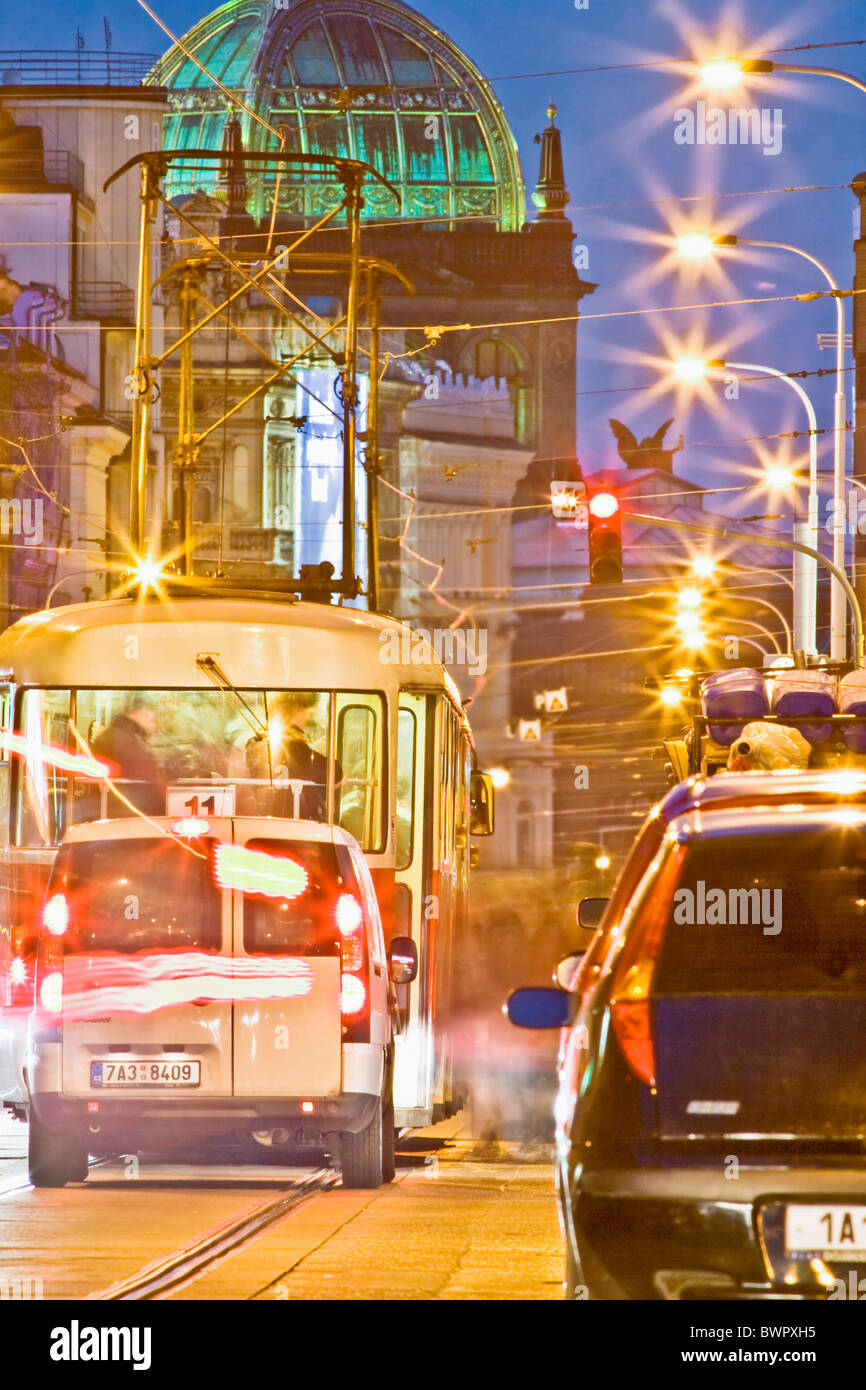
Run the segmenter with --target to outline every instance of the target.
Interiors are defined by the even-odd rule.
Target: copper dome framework
[[[183,42],[218,79],[274,127],[287,127],[286,148],[314,154],[341,155],[369,162],[402,191],[402,209],[385,190],[369,184],[365,190],[365,221],[429,221],[444,226],[476,218],[506,230],[518,230],[524,218],[524,191],[516,142],[490,86],[470,60],[435,26],[399,0],[300,0],[283,10],[265,0],[232,0],[189,30]],[[176,45],[165,54],[146,80],[170,90],[164,142],[166,148],[219,148],[230,109],[225,96]],[[280,184],[279,213],[302,226],[339,204],[344,190],[328,174],[285,177]],[[215,169],[193,164],[174,171],[168,190],[171,196],[200,189],[217,192]],[[251,174],[249,210],[256,218],[269,215],[277,175],[269,171]],[[275,138],[248,115],[238,112],[246,149],[278,149]]]

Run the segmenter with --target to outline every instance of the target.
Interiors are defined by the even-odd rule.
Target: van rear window
[[[337,902],[342,893],[358,893],[350,857],[343,847],[321,842],[283,841],[265,838],[248,841],[246,848],[301,867],[307,879],[298,892],[289,897],[245,892],[243,896],[243,945],[245,953],[304,956],[340,955],[340,940],[336,915]]]
[[[862,992],[866,986],[866,834],[861,827],[837,825],[805,834],[776,834],[707,839],[689,846],[671,901],[654,991],[660,994],[709,993]]]
[[[100,951],[134,952],[180,948],[220,951],[222,943],[221,899],[213,879],[208,842],[196,841],[195,851],[171,839],[150,837],[108,841],[96,841],[60,847],[48,891],[49,897],[62,892],[67,901],[69,926],[64,936],[64,953]]]

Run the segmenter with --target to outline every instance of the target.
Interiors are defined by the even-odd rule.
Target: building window
[[[535,843],[534,828],[535,812],[531,801],[523,799],[519,802],[517,808],[516,839],[516,861],[518,865],[535,864]]]
[[[506,342],[497,338],[482,339],[475,345],[472,371],[474,376],[482,381],[492,377],[498,380],[512,381],[518,374],[518,363],[514,352]]]

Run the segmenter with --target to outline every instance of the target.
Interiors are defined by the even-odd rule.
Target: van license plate
[[[866,1205],[814,1205],[789,1205],[786,1210],[785,1233],[786,1253],[790,1255],[810,1256],[814,1258],[836,1258],[844,1256],[857,1262],[866,1262]]]
[[[173,1061],[147,1059],[91,1060],[90,1069],[90,1081],[92,1087],[154,1086],[159,1087],[195,1087],[200,1085],[200,1061]]]

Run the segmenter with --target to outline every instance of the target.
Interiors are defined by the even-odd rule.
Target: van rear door
[[[223,885],[232,889],[234,919],[235,999],[233,1015],[234,1095],[254,1097],[312,1097],[338,1095],[342,1084],[341,954],[336,908],[342,890],[357,891],[342,875],[352,870],[348,855],[328,839],[298,840],[279,837],[278,822],[265,821],[251,827],[235,821],[235,842],[218,875]]]
[[[759,1138],[849,1140],[866,1136],[866,1054],[858,1042],[866,1033],[866,827],[827,818],[822,826],[812,818],[809,827],[766,830],[703,838],[689,846],[671,908],[652,987],[652,1010],[659,1134],[662,1138],[709,1137],[730,1133]]]
[[[198,1096],[228,1096],[231,1088],[231,963],[227,958],[231,913],[213,880],[210,840],[180,841],[148,832],[66,842],[58,853],[44,912],[43,939],[60,939],[63,965],[62,1089],[67,1097],[139,1096],[185,1092]],[[219,836],[221,822],[213,821],[209,833]]]

